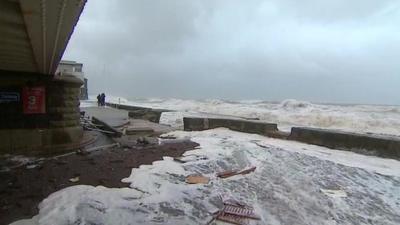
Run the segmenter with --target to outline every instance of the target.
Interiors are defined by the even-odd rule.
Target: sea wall
[[[293,127],[290,135],[288,139],[310,144],[312,144],[326,147],[336,149],[348,150],[365,154],[370,154],[382,157],[395,158],[400,158],[400,139],[393,137],[362,134],[332,130],[319,129],[315,128],[297,127]]]
[[[183,118],[185,131],[198,131],[223,127],[240,132],[253,133],[275,138],[291,140],[325,147],[335,149],[346,150],[369,155],[375,155],[381,157],[400,159],[400,138],[365,134],[361,134],[331,130],[311,128],[301,127],[295,127],[288,133],[279,131],[276,124],[257,121],[241,120],[214,118],[198,118],[186,117]]]
[[[233,130],[242,132],[260,134],[269,136],[278,131],[277,124],[255,121],[230,119],[210,118],[183,117],[184,125],[184,131],[198,131],[217,128],[220,127],[225,127]]]
[[[279,131],[277,124],[264,122],[255,120],[237,119],[209,118],[189,117],[183,117],[184,131],[198,131],[223,127],[236,131],[250,133],[258,134],[274,138],[285,139],[336,149],[346,150],[369,155],[375,155],[381,157],[400,159],[400,138],[388,136],[352,133],[335,130],[320,129],[303,127],[293,127],[290,133]],[[142,107],[114,104],[108,103],[107,105],[112,107],[129,110],[129,116],[134,118],[150,120],[158,123],[162,113],[171,110],[154,109]]]

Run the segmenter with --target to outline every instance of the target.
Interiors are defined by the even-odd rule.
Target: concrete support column
[[[65,147],[61,148],[59,146],[74,145],[80,142],[83,135],[83,130],[80,124],[79,101],[80,88],[83,83],[80,79],[69,75],[65,75],[61,77],[55,76],[38,75],[34,76],[22,73],[18,75],[14,74],[10,76],[0,76],[0,153],[21,154],[50,154],[60,150],[65,150]],[[38,100],[34,98],[26,97],[26,88],[38,88],[45,93],[43,110],[38,112],[26,110],[28,103],[36,104]]]
[[[45,143],[51,145],[78,142],[81,138],[83,134],[83,130],[80,124],[80,116],[79,103],[80,88],[83,83],[81,80],[72,76],[64,75],[61,77],[57,77],[50,82],[47,86],[47,113],[49,121],[49,129],[52,131]]]

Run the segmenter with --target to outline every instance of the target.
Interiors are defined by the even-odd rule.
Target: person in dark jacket
[[[101,106],[101,96],[99,93],[97,96],[97,100],[98,106]]]
[[[105,106],[105,99],[106,97],[104,93],[102,93],[101,96],[101,100],[102,106]]]

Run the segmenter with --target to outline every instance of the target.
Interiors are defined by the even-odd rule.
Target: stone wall
[[[79,106],[80,102],[79,98],[81,81],[73,77],[64,76],[53,80],[47,87],[47,115],[49,119],[49,127],[52,128],[71,127],[80,125],[80,113]]]
[[[83,133],[80,123],[79,101],[80,87],[83,83],[78,79],[71,76],[56,77],[40,74],[15,73],[15,72],[0,71],[0,93],[14,93],[19,94],[19,100],[11,102],[0,102],[0,153],[22,153],[26,154],[33,153],[40,153],[44,149],[51,152],[52,146],[62,145],[79,142],[81,140]],[[40,86],[45,88],[45,113],[40,113],[28,114],[24,113],[23,106],[22,89],[28,86]]]

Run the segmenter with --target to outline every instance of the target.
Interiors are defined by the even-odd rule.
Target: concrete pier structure
[[[66,149],[58,146],[73,145],[80,143],[83,133],[79,120],[79,97],[82,81],[67,74],[56,76],[55,71],[62,56],[85,4],[85,0],[68,1],[64,0],[44,1],[6,0],[0,2],[0,135],[0,153],[48,153],[55,149]]]
[[[80,125],[79,98],[80,86],[82,85],[82,81],[72,76],[57,77],[19,73],[19,76],[10,76],[4,75],[0,77],[0,153],[35,153],[40,152],[44,149],[50,150],[52,146],[79,142],[82,137],[83,130]]]

